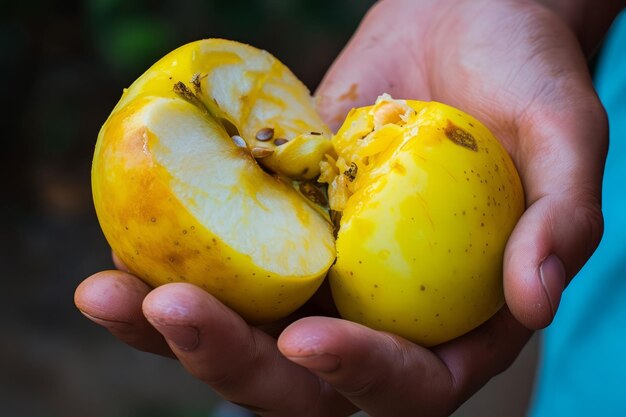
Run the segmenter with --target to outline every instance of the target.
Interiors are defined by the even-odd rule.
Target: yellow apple
[[[93,160],[92,185],[95,206],[104,234],[115,252],[132,272],[153,286],[178,281],[194,283],[210,292],[251,322],[268,322],[287,315],[305,302],[320,285],[335,257],[333,227],[325,211],[310,200],[323,193],[310,180],[319,175],[319,162],[330,146],[330,132],[315,111],[309,91],[288,69],[269,53],[232,41],[210,39],[185,45],[162,58],[128,88],[100,131]]]
[[[207,290],[252,323],[269,322],[288,315],[309,299],[328,273],[333,295],[341,316],[374,328],[393,332],[424,345],[437,344],[463,334],[484,322],[502,305],[502,262],[505,243],[524,207],[522,187],[514,165],[495,137],[477,120],[458,110],[439,103],[397,100],[383,94],[374,105],[353,110],[334,137],[316,112],[309,92],[286,67],[268,53],[233,41],[210,39],[187,44],[162,58],[127,89],[100,131],[93,161],[92,182],[95,206],[104,234],[115,252],[134,274],[154,286],[180,281],[193,283]]]
[[[321,180],[329,183],[330,209],[342,213],[336,242],[337,260],[328,274],[334,299],[342,317],[382,330],[389,331],[426,346],[437,344],[461,335],[483,323],[503,305],[502,270],[504,246],[524,207],[524,199],[519,176],[508,154],[485,126],[467,114],[441,103],[395,100],[383,95],[373,106],[353,110],[337,134],[332,140],[336,154],[324,160]]]

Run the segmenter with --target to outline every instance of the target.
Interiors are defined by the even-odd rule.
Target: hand
[[[360,408],[373,415],[447,415],[497,373],[509,366],[532,333],[524,327],[541,328],[551,321],[565,283],[589,257],[601,235],[602,219],[599,208],[599,190],[606,144],[606,119],[592,88],[583,55],[573,34],[554,14],[530,1],[484,0],[384,0],[373,8],[318,90],[321,108],[331,123],[337,123],[351,106],[370,104],[380,93],[389,92],[395,97],[442,101],[457,106],[485,122],[501,139],[515,161],[524,182],[528,208],[511,237],[505,256],[504,280],[507,304],[493,319],[468,335],[428,350],[390,334],[374,331],[353,323],[329,317],[309,317],[294,321],[275,339],[259,329],[251,327],[207,293],[187,284],[169,284],[152,290],[131,275],[120,271],[101,272],[87,279],[76,291],[76,306],[122,340],[139,349],[177,357],[192,375],[202,380],[227,399],[244,404],[263,415],[341,416]]]
[[[241,318],[203,290],[190,284],[176,283],[153,289],[124,271],[106,271],[94,275],[83,282],[76,291],[76,305],[87,317],[106,328],[117,338],[140,350],[177,358],[190,374],[205,383],[226,399],[266,416],[347,416],[362,408],[374,416],[443,416],[449,414],[496,373],[505,369],[532,333],[520,327],[505,308],[486,324],[467,335],[431,350],[426,349],[393,335],[372,330],[351,322],[329,317],[309,317],[298,320],[284,330],[278,340],[257,328],[248,326]]]
[[[563,288],[588,259],[599,242],[603,228],[600,200],[601,181],[607,146],[607,123],[604,111],[594,91],[581,48],[572,31],[554,14],[533,1],[515,0],[440,1],[386,0],[378,4],[365,19],[360,29],[328,73],[320,88],[320,111],[335,124],[353,107],[371,103],[383,91],[395,97],[442,101],[466,111],[485,123],[503,143],[515,162],[524,183],[527,208],[509,241],[505,256],[504,281],[507,302],[514,316],[527,327],[537,329],[548,326],[558,306]]]

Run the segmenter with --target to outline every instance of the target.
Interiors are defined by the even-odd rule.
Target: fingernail
[[[192,351],[198,347],[200,341],[199,338],[199,331],[195,327],[178,325],[161,324],[152,322],[153,326],[170,342],[174,344],[178,349],[185,351]]]
[[[327,373],[337,370],[340,364],[340,359],[338,356],[330,354],[312,354],[314,355],[300,356],[288,356],[288,359],[302,366],[314,371]]]
[[[85,312],[81,310],[79,310],[83,315],[93,322],[102,326],[108,329],[117,330],[126,330],[130,329],[134,327],[132,324],[127,322],[107,319],[95,316]]]
[[[565,268],[559,257],[553,254],[544,259],[539,268],[541,283],[549,301],[552,315],[554,317],[560,302],[561,296],[564,289],[566,278]]]

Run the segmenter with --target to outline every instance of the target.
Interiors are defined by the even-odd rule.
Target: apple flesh
[[[524,199],[520,179],[508,154],[487,128],[476,119],[458,110],[440,103],[396,100],[384,95],[372,106],[353,110],[333,140],[335,155],[324,160],[321,180],[328,182],[331,209],[342,213],[336,244],[337,259],[329,274],[333,297],[342,317],[374,328],[391,332],[426,346],[438,344],[468,332],[490,318],[504,303],[502,282],[503,254],[508,237],[524,209]]]
[[[333,227],[326,212],[299,190],[316,186],[308,181],[319,175],[319,161],[330,146],[330,132],[315,111],[308,91],[289,70],[268,53],[236,42],[215,39],[196,42],[179,48],[156,63],[127,90],[100,131],[92,165],[92,185],[95,207],[103,231],[113,250],[133,273],[153,286],[180,281],[193,283],[205,289],[253,323],[269,322],[289,314],[309,299],[323,280],[335,257]]]

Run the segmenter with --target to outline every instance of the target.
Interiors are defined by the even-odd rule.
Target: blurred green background
[[[373,0],[236,0],[220,1],[180,0],[140,1],[110,0],[60,1],[25,0],[3,2],[0,11],[0,78],[3,92],[0,173],[3,199],[0,205],[2,274],[0,297],[0,415],[8,417],[52,416],[136,417],[228,415],[222,408],[216,411],[217,398],[205,387],[185,374],[176,362],[131,350],[82,317],[72,304],[75,285],[91,273],[112,267],[108,248],[97,223],[90,196],[90,162],[98,130],[126,87],[161,56],[178,46],[200,38],[221,37],[245,42],[270,51],[287,65],[313,91]],[[522,409],[529,394],[523,385],[512,406]],[[487,396],[486,409],[502,415]]]

